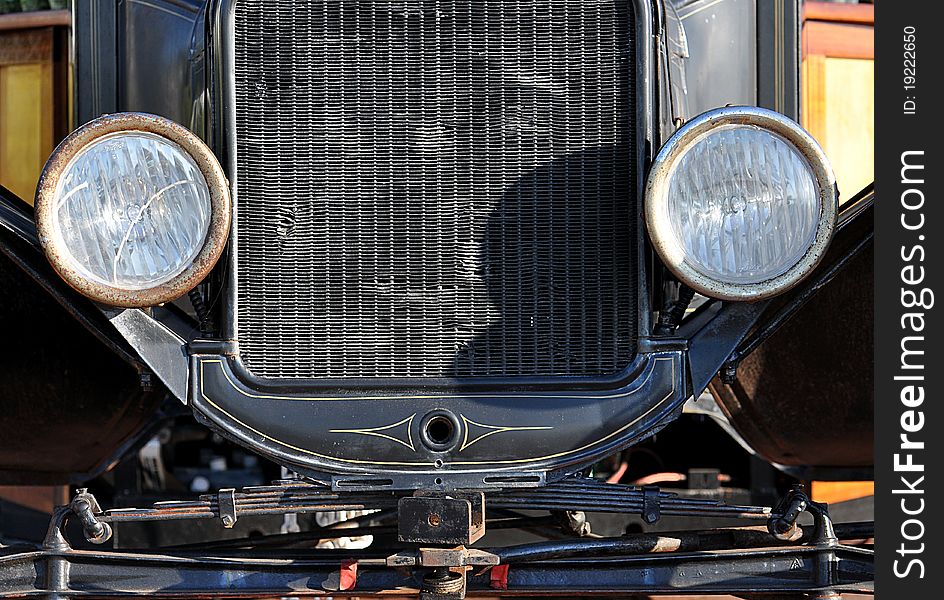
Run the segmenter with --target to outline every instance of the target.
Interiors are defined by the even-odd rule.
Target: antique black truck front
[[[283,468],[272,485],[201,489],[142,508],[111,508],[84,488],[57,511],[43,544],[36,551],[0,553],[0,596],[110,594],[230,596],[375,594],[408,589],[429,598],[460,598],[472,590],[548,593],[795,593],[817,598],[871,590],[871,550],[840,542],[870,537],[869,524],[833,525],[826,507],[795,486],[775,505],[732,503],[605,481],[605,462],[669,427],[684,411],[710,413],[751,453],[797,479],[845,477],[871,469],[870,398],[861,379],[842,380],[834,397],[795,396],[782,408],[795,377],[811,383],[829,374],[797,371],[793,364],[824,359],[795,349],[823,332],[790,325],[859,309],[861,293],[849,281],[871,251],[871,189],[839,207],[835,176],[819,144],[798,125],[797,6],[717,6],[711,23],[689,18],[700,2],[535,0],[497,2],[413,0],[316,1],[196,0],[75,5],[76,128],[56,149],[42,174],[33,209],[5,190],[0,207],[3,288],[27,290],[0,310],[11,331],[39,331],[16,341],[17,376],[0,382],[4,429],[31,433],[0,440],[0,477],[13,483],[80,483],[99,476],[189,415],[224,442]],[[71,521],[95,544],[107,544],[124,523],[172,524],[193,519],[218,522],[221,539],[188,546],[76,551]],[[755,522],[757,527],[592,537],[587,514],[637,515],[648,525],[673,516]],[[245,537],[230,535],[248,518],[342,512],[336,523]],[[546,541],[482,546],[486,530],[549,532]],[[366,548],[313,549],[317,540],[336,539],[339,528],[376,536]],[[852,323],[843,357],[850,370],[870,360],[853,331],[869,321]],[[717,56],[698,53],[714,35],[754,54]],[[790,352],[789,369],[755,359]],[[826,431],[817,413],[850,423]],[[25,316],[40,305],[46,317]]]

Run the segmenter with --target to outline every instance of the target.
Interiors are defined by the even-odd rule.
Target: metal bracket
[[[735,349],[719,370],[719,375],[722,382],[727,385],[732,385],[736,383],[737,379],[738,370],[742,357]]]
[[[103,520],[104,513],[94,496],[85,488],[80,488],[70,504],[56,507],[49,525],[42,547],[49,550],[70,550],[71,547],[65,535],[66,524],[70,517],[75,516],[81,524],[86,541],[96,544],[103,544],[112,538],[113,530],[109,523]]]
[[[499,564],[500,560],[498,555],[483,550],[467,548],[460,546],[452,549],[434,548],[421,548],[414,552],[401,552],[387,557],[386,562],[387,566],[396,568],[401,567],[427,567],[432,568],[447,567],[480,567],[493,566]]]
[[[810,513],[814,519],[814,533],[811,540],[812,544],[818,546],[836,546],[839,542],[834,527],[828,512],[828,506],[824,503],[813,502],[806,493],[803,484],[796,484],[791,490],[773,509],[771,517],[768,522],[768,531],[776,538],[785,541],[794,541],[800,536],[797,521],[799,515],[804,512]]]
[[[85,488],[80,488],[69,506],[73,514],[78,518],[82,525],[84,535],[89,542],[102,545],[112,537],[112,530],[108,523],[99,520],[98,516],[103,514],[102,510],[94,496]]]
[[[218,497],[219,515],[224,528],[230,529],[234,527],[237,521],[235,491],[233,487],[219,490]]]
[[[140,355],[142,359],[177,399],[186,405],[189,373],[186,350],[186,342],[178,333],[140,309],[110,309],[102,309],[105,315],[116,329]]]
[[[656,486],[643,486],[643,506],[642,517],[645,522],[649,524],[653,524],[661,518],[660,497],[660,489]]]
[[[485,507],[484,492],[434,492],[418,491],[411,497],[401,498],[398,503],[398,538],[403,542],[441,544],[472,544],[485,534]]]
[[[809,512],[814,517],[814,531],[810,544],[821,551],[816,554],[813,572],[815,583],[823,588],[829,588],[838,582],[839,558],[836,550],[841,547],[826,504],[812,501],[806,493],[802,484],[798,484],[777,504],[768,523],[768,531],[778,539],[792,541],[802,535],[796,522],[802,512]]]
[[[420,592],[420,600],[462,600],[466,594],[468,568],[472,566],[487,566],[499,564],[498,556],[478,550],[471,550],[463,547],[480,539],[485,534],[485,501],[483,492],[438,492],[416,491],[413,496],[401,498],[398,503],[398,537],[401,542],[444,544],[459,544],[458,548],[422,548],[414,555],[403,553],[389,557],[386,562],[390,566],[416,566],[433,568],[423,576]]]

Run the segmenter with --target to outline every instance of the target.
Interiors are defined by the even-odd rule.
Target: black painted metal
[[[203,118],[200,107],[206,86],[205,78],[193,76],[198,72],[202,75],[203,32],[196,27],[201,24],[206,0],[150,0],[146,2],[118,2],[103,0],[90,0],[75,3],[74,16],[76,125],[87,122],[103,114],[121,111],[140,111],[163,115],[202,134],[203,123],[195,121],[195,114]]]
[[[484,494],[480,492],[465,492],[431,493],[417,492],[414,496],[401,498],[398,502],[397,522],[398,526],[398,540],[402,542],[435,544],[440,545],[466,545],[474,543],[485,533],[485,515]]]
[[[684,29],[683,48],[688,52],[677,73],[685,79],[685,85],[672,82],[678,93],[673,93],[673,100],[684,103],[686,111],[679,115],[686,120],[704,112],[725,105],[757,106],[758,49],[757,20],[758,4],[765,4],[770,0],[745,0],[718,2],[714,0],[669,0],[667,4],[676,8],[680,22]]]
[[[681,351],[664,351],[639,355],[631,375],[615,389],[604,387],[567,391],[544,389],[525,391],[500,387],[489,393],[457,387],[450,393],[391,395],[375,390],[351,390],[348,396],[306,394],[291,388],[259,388],[241,381],[230,356],[191,355],[191,404],[209,424],[236,440],[316,478],[335,472],[334,486],[341,488],[418,489],[496,488],[517,485],[540,486],[548,475],[557,479],[643,436],[675,414],[686,393]],[[447,407],[460,424],[455,447],[438,451],[420,443],[423,415]]]
[[[79,124],[87,122],[103,114],[118,111],[117,74],[117,3],[106,0],[90,0],[76,3],[73,14],[75,65],[75,123]]]
[[[387,568],[383,556],[365,553],[320,553],[292,554],[255,551],[249,554],[80,552],[63,549],[31,551],[6,547],[0,555],[0,598],[58,592],[102,596],[113,594],[145,596],[155,598],[188,596],[237,598],[324,595],[323,584],[338,572],[344,559],[358,561],[356,589],[330,595],[334,597],[370,597],[395,590],[402,594],[416,593],[423,571]],[[490,588],[490,573],[470,572],[468,589],[493,596],[527,593],[551,596],[586,597],[636,593],[677,593],[700,594],[776,592],[781,593],[827,592],[873,593],[873,552],[844,545],[830,548],[798,547],[603,557],[598,555],[548,562],[534,561],[511,564],[507,574],[507,591]],[[830,564],[833,582],[823,583],[821,564]]]
[[[717,302],[697,318],[684,323],[677,333],[691,341],[687,356],[693,394],[696,397],[704,391],[737,346],[758,322],[768,305],[769,300],[751,303]]]
[[[138,444],[157,425],[166,390],[157,383],[150,391],[141,388],[141,378],[151,372],[93,304],[70,288],[56,275],[40,249],[29,206],[0,186],[0,329],[8,342],[0,346],[0,446],[0,482],[10,484],[43,484],[80,482],[97,475]]]
[[[757,32],[757,96],[758,106],[772,109],[798,121],[801,115],[799,98],[800,82],[800,68],[802,13],[802,0],[769,0],[756,3]]]
[[[203,98],[206,82],[193,77],[193,68],[203,59],[202,34],[196,27],[203,24],[201,18],[206,0],[149,0],[145,2],[118,2],[116,11],[116,34],[117,84],[117,105],[119,111],[135,111],[159,114],[198,132],[202,129],[201,124],[194,122],[195,107]],[[192,48],[193,40],[200,44]]]

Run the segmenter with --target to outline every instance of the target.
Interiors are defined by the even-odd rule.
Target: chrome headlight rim
[[[645,193],[645,216],[650,239],[654,248],[667,268],[682,282],[701,294],[717,299],[731,301],[752,301],[766,299],[785,292],[799,284],[822,260],[834,233],[838,211],[838,192],[834,174],[824,151],[812,136],[797,123],[781,114],[765,108],[742,106],[730,106],[705,112],[686,123],[673,135],[659,151],[650,170]],[[820,205],[820,215],[813,241],[804,255],[791,267],[779,275],[757,283],[731,283],[706,275],[689,264],[682,248],[676,241],[668,213],[668,196],[672,171],[678,160],[706,134],[726,125],[741,126],[755,126],[780,136],[796,149],[808,163],[818,186]]]
[[[63,280],[79,292],[93,300],[111,306],[126,308],[141,308],[159,305],[176,299],[195,287],[206,277],[218,261],[227,243],[232,219],[232,203],[228,181],[216,157],[202,140],[186,128],[167,118],[147,113],[127,112],[104,115],[77,128],[60,143],[47,161],[40,176],[34,204],[36,225],[40,242],[50,263]],[[61,177],[73,160],[81,151],[102,138],[123,133],[144,133],[156,135],[176,144],[193,159],[207,183],[210,201],[210,220],[204,244],[188,267],[168,281],[149,288],[134,290],[122,288],[91,280],[80,272],[71,262],[71,254],[57,230],[55,219],[56,195]]]

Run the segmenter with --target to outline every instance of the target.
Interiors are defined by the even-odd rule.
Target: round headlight
[[[215,264],[223,250],[231,221],[229,188],[218,161],[202,141],[186,129],[165,118],[137,113],[119,113],[98,118],[77,129],[60,144],[47,162],[39,183],[35,207],[38,233],[49,260],[64,280],[88,297],[110,305],[126,307],[151,306],[172,300],[196,286]]]
[[[646,193],[646,219],[653,245],[667,266],[683,283],[708,296],[730,300],[757,300],[783,292],[802,280],[819,262],[831,238],[837,215],[837,194],[834,176],[823,151],[809,134],[788,118],[770,110],[747,107],[729,107],[704,113],[683,126],[661,149],[652,167]]]

